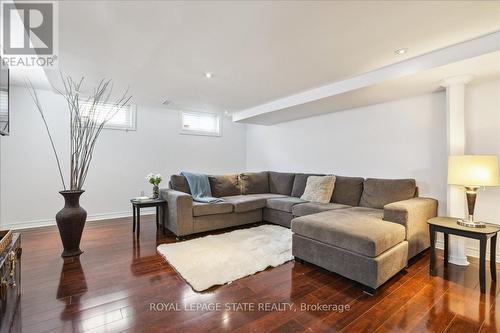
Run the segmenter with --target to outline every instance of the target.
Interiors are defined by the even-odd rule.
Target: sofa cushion
[[[239,174],[230,174],[228,175],[214,175],[208,176],[211,188],[212,196],[217,197],[240,195],[241,191],[239,183]]]
[[[369,257],[375,257],[405,240],[405,228],[399,224],[385,221],[381,219],[358,212],[353,212],[348,209],[339,209],[300,217],[293,219],[291,225],[292,232],[305,237],[359,254]]]
[[[244,173],[240,174],[241,195],[242,194],[269,193],[269,181],[268,172],[259,172],[257,173]]]
[[[240,195],[236,196],[232,196],[224,197],[227,203],[231,203],[234,207],[234,212],[238,212],[237,213],[250,211],[263,208],[266,206],[266,198],[258,198],[250,196]]]
[[[320,212],[338,209],[350,208],[351,206],[334,203],[318,203],[309,202],[305,203],[298,204],[293,206],[292,210],[293,216],[301,216],[319,213]]]
[[[292,191],[295,175],[294,173],[269,172],[269,187],[270,193],[280,194],[290,196]]]
[[[335,186],[331,201],[331,202],[336,203],[352,206],[358,206],[362,194],[364,178],[358,177],[354,177],[336,176]]]
[[[200,216],[220,214],[229,213],[233,212],[233,206],[231,203],[225,202],[213,203],[209,203],[193,202],[193,216]]]
[[[181,175],[171,175],[169,184],[171,189],[182,192],[191,194],[189,186],[185,177]]]
[[[414,179],[375,179],[369,178],[364,181],[363,191],[359,205],[363,207],[377,208],[380,209],[387,204],[398,201],[410,199],[414,196],[416,189],[416,184]]]
[[[282,198],[276,198],[268,199],[266,203],[266,207],[272,209],[291,213],[294,206],[295,205],[308,202],[299,198],[291,197],[284,197]]]
[[[380,219],[383,219],[384,214],[384,210],[383,209],[379,209],[364,207],[350,207],[352,208],[348,208],[348,211],[352,213],[358,213],[373,217]]]
[[[335,182],[335,176],[312,176],[308,177],[305,190],[303,194],[300,198],[307,201],[317,202],[324,203],[328,203],[331,199],[333,193]]]
[[[322,174],[312,174],[296,173],[294,178],[291,196],[300,198],[304,192],[306,185],[308,176],[322,176]]]
[[[248,197],[257,198],[269,199],[274,198],[279,198],[286,197],[285,195],[269,193],[259,193],[257,194],[251,194],[247,195]]]

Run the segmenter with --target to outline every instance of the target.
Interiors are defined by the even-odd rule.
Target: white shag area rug
[[[292,259],[292,233],[290,229],[274,225],[264,225],[256,227],[232,231],[227,233],[207,236],[177,243],[159,245],[156,249],[196,291],[202,291],[216,285],[222,285],[263,270],[270,266],[276,267]]]

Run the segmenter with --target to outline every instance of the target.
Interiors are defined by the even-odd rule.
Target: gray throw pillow
[[[303,194],[300,198],[301,199],[313,202],[324,203],[329,203],[331,199],[334,188],[335,182],[335,176],[309,176],[307,180],[306,186],[305,190]]]
[[[364,181],[363,191],[359,206],[373,208],[381,209],[386,205],[393,202],[410,199],[414,197],[416,190],[416,184],[414,179],[377,179],[369,178]]]
[[[241,193],[238,174],[231,174],[229,175],[218,175],[216,176],[212,175],[208,176],[211,188],[212,196],[217,197],[240,195]]]
[[[304,192],[306,186],[307,178],[310,176],[323,176],[323,174],[312,174],[296,173],[294,178],[291,196],[295,197],[300,198]]]
[[[269,187],[270,193],[279,194],[290,196],[292,191],[292,188],[294,183],[295,173],[289,173],[275,172],[269,171]]]
[[[189,186],[185,177],[181,175],[171,175],[169,184],[171,189],[182,192],[190,194],[190,191]]]
[[[336,203],[353,206],[358,206],[363,190],[363,186],[364,178],[360,177],[354,177],[336,176],[335,186],[331,202]]]
[[[245,194],[250,194],[269,193],[269,185],[268,172],[260,172],[256,173],[244,173],[240,174],[239,178],[241,187],[241,193],[247,195]]]

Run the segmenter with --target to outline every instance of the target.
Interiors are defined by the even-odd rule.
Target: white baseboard
[[[472,246],[468,245],[465,250],[465,254],[468,256],[474,257],[475,258],[479,258],[479,248],[477,247]],[[444,241],[440,240],[436,240],[436,248],[440,249],[444,249]],[[486,255],[486,260],[489,260],[490,256],[490,245],[488,241]],[[496,258],[496,262],[500,262],[500,255],[497,250]]]
[[[26,221],[22,221],[7,223],[1,225],[1,229],[6,229],[19,230],[23,229],[50,226],[56,225],[55,217],[54,219],[45,219]],[[87,216],[87,221],[90,222],[90,221],[105,220],[120,218],[131,217],[132,213],[129,211],[125,212],[115,212],[109,213],[91,214]],[[147,208],[145,209],[141,209],[141,215],[150,215],[155,213],[155,210],[152,208]]]

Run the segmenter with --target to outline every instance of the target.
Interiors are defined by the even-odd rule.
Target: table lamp
[[[462,226],[479,228],[486,227],[485,223],[474,220],[474,210],[477,192],[478,187],[495,186],[500,186],[499,173],[499,168],[497,156],[493,155],[456,155],[454,156],[449,156],[448,165],[448,184],[464,186],[466,194],[468,207],[468,219],[460,219],[456,222]]]

